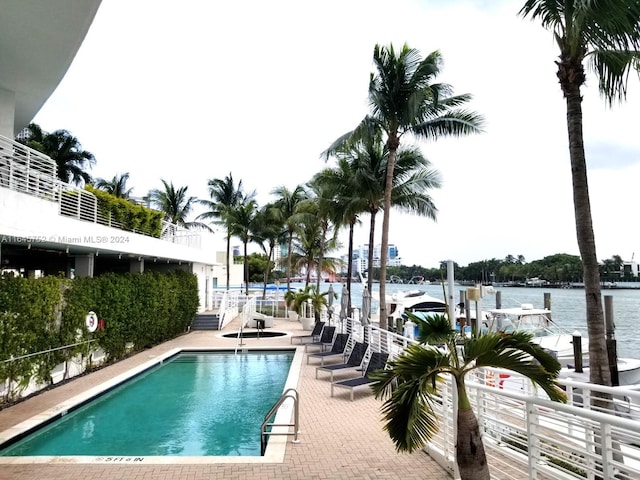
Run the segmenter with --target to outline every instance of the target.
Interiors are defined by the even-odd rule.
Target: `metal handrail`
[[[288,388],[264,417],[264,420],[261,426],[261,457],[265,453],[268,435],[294,435],[293,443],[299,443],[298,435],[299,431],[299,394],[295,388]],[[294,403],[294,423],[270,423],[269,420],[275,413],[280,406],[290,397]],[[268,431],[266,427],[275,427],[273,426],[290,427],[294,426],[294,431],[278,432]]]
[[[0,364],[9,363],[36,356],[53,352],[68,349],[80,345],[88,344],[97,341],[96,339],[92,339],[84,341],[75,343],[53,348],[48,349],[33,353],[21,355],[0,361]]]

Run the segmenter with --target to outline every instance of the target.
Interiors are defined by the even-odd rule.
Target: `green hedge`
[[[120,198],[103,191],[94,188],[90,185],[86,185],[84,189],[96,196],[98,203],[98,207],[102,215],[106,218],[110,218],[121,225],[124,230],[137,232],[160,238],[162,230],[162,221],[164,217],[163,213],[134,203],[126,199]]]
[[[47,382],[53,367],[79,354],[87,355],[90,348],[102,347],[110,361],[117,360],[125,356],[127,343],[132,343],[136,352],[172,338],[186,331],[198,309],[199,302],[196,275],[181,271],[168,273],[106,274],[95,278],[81,277],[71,280],[55,277],[28,279],[6,275],[0,278],[0,361],[71,344],[82,343],[78,346],[13,362],[0,363],[0,381],[18,381],[18,391],[26,387],[33,376],[40,382]],[[90,333],[85,327],[85,315],[93,310],[104,323],[105,329]],[[95,339],[91,345],[82,342]]]

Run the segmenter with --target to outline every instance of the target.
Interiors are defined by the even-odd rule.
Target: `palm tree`
[[[101,178],[97,178],[94,183],[94,187],[117,197],[127,199],[130,197],[133,188],[126,188],[126,184],[129,179],[129,173],[128,172],[121,174],[117,174],[110,180],[106,180]]]
[[[389,434],[398,451],[413,451],[419,448],[436,433],[438,421],[432,408],[433,402],[438,401],[438,386],[443,375],[450,375],[457,391],[457,425],[456,458],[461,480],[484,480],[490,478],[486,456],[478,423],[466,390],[465,382],[467,374],[476,369],[485,367],[509,369],[526,377],[546,392],[551,400],[562,401],[566,399],[556,382],[561,366],[556,359],[537,344],[532,342],[532,336],[524,331],[509,335],[492,332],[469,337],[461,336],[453,329],[447,315],[436,315],[423,318],[409,313],[410,320],[418,324],[420,344],[412,344],[397,358],[389,362],[389,369],[376,371],[372,375],[377,382],[372,385],[376,397],[385,399],[381,410],[386,422],[384,428]],[[443,349],[429,345],[444,345]]]
[[[252,240],[258,244],[267,257],[266,267],[264,272],[263,299],[266,299],[266,289],[270,272],[274,265],[272,261],[275,248],[280,243],[286,241],[286,233],[280,218],[279,213],[273,204],[267,204],[257,212],[254,221],[254,226],[252,232]]]
[[[588,59],[590,68],[596,75],[600,93],[611,106],[615,100],[621,101],[626,98],[628,76],[631,71],[638,68],[640,60],[640,3],[636,0],[582,1],[574,0],[528,0],[520,11],[521,16],[540,20],[544,28],[552,30],[560,52],[557,74],[567,107],[567,123],[577,239],[583,266],[589,346],[590,382],[610,386],[612,381],[606,346],[604,317],[602,304],[599,269],[591,213],[582,126],[582,101],[581,88],[586,80],[584,62]]]
[[[208,180],[208,187],[210,200],[199,200],[199,203],[209,209],[196,218],[200,219],[213,220],[214,222],[224,226],[226,230],[226,288],[229,289],[230,278],[231,238],[231,227],[228,219],[229,215],[239,204],[245,196],[241,180],[235,185],[231,172],[223,179],[212,179]],[[248,196],[252,198],[256,195],[253,193]]]
[[[330,230],[333,230],[333,243],[337,246],[337,237],[339,230],[337,223],[341,221],[341,216],[336,207],[337,201],[334,195],[335,193],[331,186],[325,185],[322,181],[318,182],[315,175],[307,185],[309,190],[314,196],[307,201],[313,203],[312,212],[312,217],[308,221],[316,222],[320,228],[320,238],[318,256],[316,268],[316,290],[320,292],[320,286],[322,275],[322,268],[324,264],[325,247],[327,246],[327,235]]]
[[[388,150],[382,141],[380,133],[376,131],[363,132],[359,141],[348,142],[344,149],[334,152],[336,156],[349,159],[353,167],[357,187],[354,192],[364,203],[364,209],[370,216],[368,266],[369,264],[368,287],[372,292],[373,278],[372,274],[375,237],[376,216],[383,207],[388,159]],[[392,189],[391,205],[408,213],[412,213],[436,220],[437,210],[428,192],[432,189],[441,188],[439,172],[430,168],[430,162],[424,157],[419,148],[413,146],[401,147],[398,150]]]
[[[92,179],[90,174],[85,170],[91,168],[95,163],[95,156],[90,152],[82,149],[82,146],[78,139],[66,130],[57,130],[52,133],[44,132],[38,124],[30,123],[27,128],[29,132],[27,138],[21,142],[29,147],[41,152],[48,156],[56,162],[58,177],[61,181],[78,185],[90,183]]]
[[[172,182],[168,183],[162,178],[163,189],[152,189],[144,199],[152,206],[165,214],[165,221],[169,223],[170,233],[175,233],[173,230],[176,226],[188,229],[197,228],[202,228],[210,230],[208,226],[196,221],[188,221],[188,218],[192,211],[194,206],[198,200],[193,196],[187,196],[188,186],[176,188]]]
[[[252,239],[252,232],[258,207],[256,201],[250,197],[242,199],[236,208],[226,214],[231,234],[238,237],[242,241],[244,249],[244,269],[245,293],[247,296],[249,292],[248,251],[248,244]]]
[[[349,132],[334,142],[329,151],[335,150],[337,146],[352,138],[362,138],[362,134],[374,128],[383,132],[388,153],[383,209],[384,213],[382,230],[380,280],[380,299],[386,298],[386,269],[388,250],[389,225],[394,173],[401,138],[406,134],[425,139],[434,139],[450,135],[457,136],[480,132],[483,121],[480,115],[458,108],[472,99],[469,94],[450,96],[453,90],[449,84],[431,83],[440,73],[442,62],[440,53],[436,50],[422,60],[418,51],[410,48],[405,44],[397,55],[392,45],[388,47],[375,46],[373,58],[378,73],[371,73],[369,88],[369,100],[371,111],[354,131]],[[380,301],[380,318],[384,319],[387,315],[385,301]]]
[[[347,291],[351,292],[351,283],[353,275],[353,247],[355,226],[359,220],[358,215],[366,210],[366,200],[359,195],[358,191],[361,185],[356,175],[354,164],[348,156],[342,156],[336,151],[337,164],[334,168],[324,168],[313,177],[312,181],[321,184],[323,189],[332,192],[328,194],[334,198],[335,220],[336,229],[347,225],[349,229],[348,241]],[[349,297],[348,311],[351,311],[351,297]]]
[[[299,185],[290,191],[287,187],[283,186],[276,187],[271,193],[277,197],[274,203],[279,212],[286,229],[288,237],[287,242],[287,263],[286,267],[287,283],[287,291],[290,291],[292,259],[292,248],[293,238],[297,225],[299,204],[309,196],[303,186]]]
[[[331,274],[335,273],[337,267],[341,262],[337,259],[323,255],[338,248],[339,243],[336,237],[324,238],[322,234],[322,223],[317,216],[307,213],[301,213],[299,215],[303,219],[296,229],[296,235],[292,245],[292,263],[298,271],[303,269],[306,270],[306,275],[305,286],[309,285],[312,271],[323,272]],[[308,207],[309,203],[304,204]]]

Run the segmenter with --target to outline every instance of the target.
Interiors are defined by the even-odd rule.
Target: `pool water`
[[[293,357],[294,351],[249,351],[238,355],[226,352],[205,352],[181,353],[57,420],[0,452],[3,456],[260,456],[260,426],[269,410],[282,394]]]

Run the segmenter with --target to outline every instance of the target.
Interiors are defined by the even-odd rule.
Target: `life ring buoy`
[[[485,383],[487,386],[496,387],[496,375],[493,371],[488,371],[485,376]],[[505,373],[501,373],[497,375],[498,383],[498,387],[503,390],[505,380],[511,376]]]
[[[487,386],[494,387],[495,385],[495,376],[493,372],[492,371],[488,371],[485,375],[485,383]]]
[[[98,318],[95,312],[91,311],[86,315],[85,320],[85,324],[88,331],[92,333],[96,331],[98,327]]]

